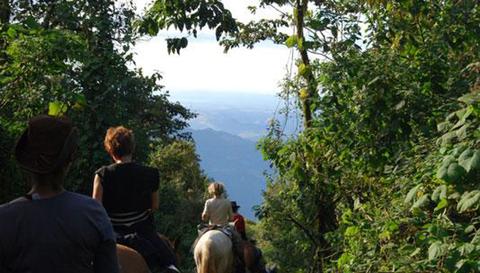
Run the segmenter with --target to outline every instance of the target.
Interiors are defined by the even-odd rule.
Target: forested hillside
[[[108,127],[122,125],[129,127],[134,131],[136,144],[135,160],[159,168],[161,172],[162,203],[158,215],[158,230],[179,243],[179,251],[184,254],[189,252],[190,246],[196,235],[196,230],[205,197],[205,191],[208,179],[201,171],[193,144],[186,142],[190,137],[182,131],[194,114],[178,103],[173,103],[168,100],[169,95],[160,84],[161,76],[157,74],[146,76],[133,64],[130,49],[138,35],[134,30],[133,21],[138,19],[131,5],[108,1],[11,1],[1,0],[0,8],[0,204],[25,194],[30,186],[15,162],[13,152],[14,145],[30,118],[39,114],[68,115],[80,132],[78,155],[67,178],[67,189],[91,196],[94,171],[104,165],[111,164],[111,160],[103,148],[103,140]],[[191,266],[191,259],[185,259],[184,266]]]
[[[217,181],[224,183],[227,189],[229,200],[235,200],[241,207],[240,212],[249,219],[255,219],[253,208],[261,203],[262,197],[262,193],[265,189],[265,185],[263,173],[269,170],[267,162],[263,161],[261,153],[256,148],[256,143],[231,134],[210,129],[192,130],[191,132],[201,160],[200,165],[211,178]]]
[[[2,53],[0,63],[1,96],[0,121],[2,137],[2,192],[0,200],[4,201],[18,190],[21,179],[11,161],[11,151],[16,138],[26,125],[27,118],[44,113],[65,113],[72,118],[82,133],[80,140],[81,150],[76,163],[79,171],[71,177],[71,188],[86,193],[91,192],[91,181],[93,173],[99,166],[109,163],[109,158],[103,150],[103,137],[108,127],[121,124],[132,128],[136,134],[138,160],[143,161],[148,155],[150,139],[154,138],[160,142],[165,142],[180,137],[179,131],[187,126],[186,121],[194,116],[191,112],[180,105],[169,102],[167,93],[163,91],[159,82],[161,75],[143,76],[140,70],[129,68],[132,58],[129,50],[134,41],[132,21],[136,16],[128,6],[118,5],[114,7],[110,1],[46,1],[35,2],[23,1],[2,1],[2,26],[1,45]]]
[[[244,45],[251,46],[262,39],[272,39],[294,49],[298,53],[296,75],[285,80],[283,94],[296,95],[306,129],[296,138],[284,138],[281,131],[274,127],[269,136],[260,142],[265,158],[273,163],[278,175],[271,177],[260,214],[260,229],[267,256],[284,272],[478,272],[480,250],[478,226],[480,152],[478,148],[479,96],[480,68],[479,64],[480,8],[478,1],[298,1],[260,1],[259,8],[275,5],[281,13],[279,20],[262,20],[241,25],[238,35],[222,41],[227,48]],[[294,25],[293,31],[284,33],[284,27]]]
[[[102,149],[102,140],[107,126],[122,124],[133,128],[137,137],[137,160],[159,167],[164,175],[162,189],[163,206],[158,215],[160,231],[185,240],[181,247],[184,255],[188,255],[188,244],[195,235],[194,227],[201,209],[207,177],[199,168],[197,156],[187,136],[180,133],[194,115],[180,104],[172,104],[159,83],[160,75],[146,76],[131,63],[130,47],[140,35],[155,35],[164,28],[176,29],[181,34],[167,39],[167,51],[178,54],[198,32],[207,28],[215,31],[216,38],[226,51],[242,46],[254,49],[257,43],[267,40],[290,47],[296,57],[281,86],[280,96],[294,102],[302,117],[302,131],[296,136],[285,136],[282,127],[274,123],[259,145],[265,159],[275,170],[265,178],[268,182],[263,202],[257,212],[260,219],[254,229],[256,237],[268,263],[276,266],[279,272],[480,272],[480,130],[480,3],[476,0],[409,0],[397,1],[373,0],[258,0],[249,10],[254,13],[267,7],[278,15],[249,22],[238,22],[219,0],[155,0],[143,18],[138,18],[128,4],[106,1],[16,1],[0,0],[0,202],[6,201],[24,192],[25,184],[10,151],[29,117],[42,113],[68,113],[82,133],[80,154],[70,177],[70,189],[89,194],[93,171],[110,161]],[[189,256],[185,266],[192,268]]]

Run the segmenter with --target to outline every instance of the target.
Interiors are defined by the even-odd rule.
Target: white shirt
[[[230,220],[233,216],[233,214],[230,201],[222,197],[214,197],[206,201],[203,213],[209,221],[209,224],[214,225],[220,225],[222,226],[227,225]]]

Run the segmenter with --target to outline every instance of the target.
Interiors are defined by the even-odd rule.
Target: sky
[[[212,31],[202,31],[197,39],[190,38],[188,47],[182,50],[180,55],[168,54],[165,39],[174,35],[176,31],[161,31],[157,37],[143,37],[136,45],[134,49],[135,54],[134,61],[147,75],[158,71],[163,77],[162,83],[170,93],[203,91],[229,93],[277,94],[279,90],[279,84],[286,73],[287,67],[291,62],[291,49],[268,42],[261,43],[253,49],[239,48],[232,49],[227,53],[223,53],[223,48],[219,46]],[[224,4],[238,20],[247,21],[254,18],[248,11],[247,6],[251,5],[256,1],[246,0],[223,0]],[[277,13],[273,10],[265,10],[255,16],[262,17],[274,17]],[[135,3],[141,11],[149,1],[149,0],[136,0]]]

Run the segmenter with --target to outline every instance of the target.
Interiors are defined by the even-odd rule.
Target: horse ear
[[[179,238],[175,238],[172,243],[173,243],[173,245],[174,249],[178,249],[178,248],[180,244],[180,240]]]

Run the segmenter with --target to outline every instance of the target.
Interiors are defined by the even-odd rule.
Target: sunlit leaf
[[[63,103],[58,101],[54,101],[49,103],[49,109],[48,114],[52,116],[60,116],[65,114],[67,110],[67,106]]]

